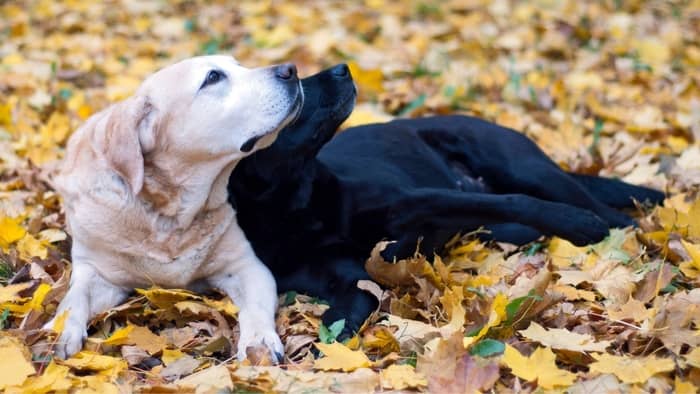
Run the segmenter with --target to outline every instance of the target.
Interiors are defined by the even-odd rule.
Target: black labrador
[[[350,114],[354,105],[356,91],[347,67],[339,65],[302,80],[305,97],[302,113],[296,122],[281,132],[275,143],[240,162],[229,179],[230,202],[237,208],[238,221],[259,257],[273,272],[280,291],[297,290],[328,301],[332,307],[322,316],[325,324],[345,317],[347,330],[356,330],[376,306],[376,300],[356,287],[357,280],[369,278],[363,265],[374,244],[383,239],[397,240],[384,253],[386,258],[411,256],[418,247],[423,254],[438,251],[454,234],[486,227],[491,239],[519,244],[530,242],[543,235],[557,235],[579,245],[601,241],[612,227],[634,225],[632,218],[616,209],[633,207],[633,199],[658,203],[664,198],[663,193],[611,179],[565,173],[523,134],[474,117],[448,116],[396,120],[392,122],[349,128],[332,139],[338,127]]]

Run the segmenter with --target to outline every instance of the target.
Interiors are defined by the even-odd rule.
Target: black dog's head
[[[239,162],[229,181],[229,189],[234,199],[237,193],[248,193],[263,192],[272,188],[281,182],[294,182],[304,174],[308,162],[314,159],[319,150],[331,139],[341,124],[351,113],[355,103],[356,89],[347,65],[339,64],[301,80],[304,97],[304,102],[301,112],[296,121],[282,130],[272,145],[255,153]]]
[[[354,106],[356,95],[356,90],[347,65],[340,64],[301,80],[304,97],[304,102],[302,110],[297,120],[291,125],[281,131],[275,143],[264,152],[268,155],[277,155],[281,159],[288,159],[290,155],[299,155],[309,158],[314,157],[325,143],[330,140],[340,125],[350,114]]]

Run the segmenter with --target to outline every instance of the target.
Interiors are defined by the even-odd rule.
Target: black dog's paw
[[[575,209],[566,214],[561,220],[561,233],[554,233],[557,235],[568,240],[577,246],[583,246],[599,242],[609,235],[609,227],[606,221],[605,221],[591,211],[583,209]]]

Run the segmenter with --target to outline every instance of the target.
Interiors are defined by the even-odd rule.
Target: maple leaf
[[[562,387],[570,386],[576,379],[576,374],[560,369],[556,366],[556,355],[548,348],[538,348],[528,357],[524,356],[516,349],[507,344],[501,362],[505,365],[510,368],[513,374],[527,381],[537,381],[537,384],[545,389],[552,389],[556,387]]]
[[[606,353],[602,354],[591,354],[596,361],[588,366],[592,372],[607,373],[611,373],[617,376],[623,383],[643,383],[656,374],[671,371],[675,368],[675,364],[672,359],[660,358],[652,356],[642,358],[626,356],[615,356]]]
[[[602,352],[613,342],[609,341],[602,341],[596,342],[592,336],[587,334],[580,334],[569,331],[565,329],[547,329],[532,321],[527,329],[519,331],[520,334],[527,338],[538,342],[545,346],[557,349],[567,350],[579,352],[584,352],[593,351]]]
[[[196,392],[212,392],[231,391],[234,387],[229,370],[222,364],[208,368],[196,373],[180,379],[174,382],[178,387],[183,388],[189,387],[198,391]]]
[[[66,391],[73,387],[74,382],[73,381],[69,374],[69,367],[60,365],[53,361],[51,361],[40,376],[34,376],[30,377],[19,387],[23,392],[32,393],[44,393]]]
[[[35,370],[32,364],[28,353],[22,343],[18,340],[8,335],[3,334],[0,338],[0,391],[9,387],[22,384],[28,376],[34,374]]]
[[[80,351],[68,359],[60,363],[80,371],[95,371],[104,376],[115,376],[127,368],[127,363],[123,360],[121,358],[111,357],[88,351]]]
[[[380,376],[382,387],[386,389],[398,390],[413,389],[420,389],[426,387],[428,383],[426,379],[415,371],[414,367],[405,364],[399,365],[394,364],[381,371]]]
[[[689,353],[684,356],[685,361],[690,365],[696,368],[700,369],[700,348],[695,347],[697,348],[692,349]]]
[[[0,248],[7,252],[9,245],[23,238],[27,231],[21,226],[21,222],[19,219],[15,219],[6,217],[0,217]]]
[[[366,368],[370,366],[371,362],[363,352],[359,350],[353,351],[346,346],[337,342],[330,344],[319,343],[313,344],[325,355],[314,362],[314,368],[326,371],[335,370],[340,370],[348,372],[353,371],[359,368]]]

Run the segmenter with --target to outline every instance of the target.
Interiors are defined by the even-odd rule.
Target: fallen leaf
[[[415,371],[414,367],[405,364],[399,365],[394,364],[383,370],[380,373],[381,384],[383,388],[393,390],[418,389],[426,387],[428,383],[426,379]]]
[[[8,335],[4,335],[0,337],[0,390],[3,390],[11,386],[20,385],[24,382],[27,377],[35,373],[35,369],[30,361],[30,356],[21,342],[15,338]]]
[[[616,375],[623,383],[643,383],[656,374],[671,371],[675,368],[675,363],[670,359],[651,356],[647,357],[615,356],[605,353],[601,354],[591,354],[596,361],[589,366],[591,372],[606,373],[610,373]]]
[[[80,371],[92,371],[99,372],[100,375],[109,376],[115,376],[127,368],[127,363],[121,358],[107,356],[88,351],[82,351],[77,353],[70,358],[61,362],[62,365],[65,365]]]
[[[181,379],[178,380],[174,383],[181,388],[192,388],[196,389],[196,393],[217,393],[223,391],[231,391],[234,387],[229,371],[225,365],[220,364],[216,366],[210,367]]]
[[[603,352],[613,342],[609,341],[600,341],[596,342],[592,336],[587,334],[580,334],[563,329],[547,329],[532,321],[527,329],[519,331],[520,334],[531,340],[536,341],[545,346],[557,349],[567,350],[579,352],[587,352],[591,351],[598,352]]]
[[[14,218],[4,217],[0,217],[0,247],[3,251],[7,252],[10,244],[11,244],[23,238],[27,231],[21,226],[21,220]]]
[[[317,343],[314,345],[322,352],[324,356],[314,361],[314,368],[326,371],[337,370],[341,370],[347,372],[353,371],[359,368],[366,368],[370,366],[371,362],[361,350],[354,351],[339,342],[335,342],[331,344]]]
[[[29,377],[20,388],[23,392],[36,394],[43,393],[67,391],[73,386],[73,380],[69,374],[69,368],[51,361],[41,375]]]
[[[505,365],[510,368],[513,374],[527,381],[537,381],[537,385],[545,389],[552,389],[556,387],[563,387],[570,386],[576,379],[576,374],[563,370],[559,369],[556,364],[556,355],[548,348],[538,348],[528,357],[524,356],[516,349],[507,344],[501,362]]]

